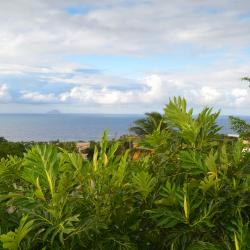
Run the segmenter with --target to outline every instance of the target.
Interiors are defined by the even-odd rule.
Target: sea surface
[[[128,130],[135,120],[143,117],[143,115],[120,115],[86,114],[0,114],[0,137],[4,137],[10,141],[50,141],[54,140],[69,141],[81,141],[98,140],[105,129],[108,129],[109,138],[118,138],[122,135],[130,133]],[[231,134],[236,134],[230,128],[229,120],[227,116],[220,116],[218,119],[218,124],[223,127],[220,133]],[[250,122],[250,117],[241,117],[249,122]]]

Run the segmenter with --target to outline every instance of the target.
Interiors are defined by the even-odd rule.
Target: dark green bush
[[[1,139],[0,142],[0,159],[3,158],[7,157],[8,155],[17,156],[23,156],[23,155],[26,150],[24,144],[22,143],[8,142],[7,140],[3,139]]]

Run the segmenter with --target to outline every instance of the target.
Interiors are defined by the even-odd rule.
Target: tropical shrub
[[[221,141],[218,137],[219,128],[215,121],[219,114],[206,107],[197,117],[193,116],[192,109],[188,109],[184,98],[173,98],[165,108],[163,118],[169,124],[167,129],[157,128],[142,138],[140,144],[150,152],[134,162],[129,150],[119,151],[119,141],[109,144],[106,132],[93,150],[93,157],[89,160],[83,159],[81,155],[52,145],[43,144],[32,147],[22,158],[10,157],[0,160],[0,249],[20,249],[24,250],[44,249],[154,249],[188,249],[192,250],[201,249],[249,249],[250,243],[249,233],[250,199],[250,154],[243,150],[242,141],[233,142]]]

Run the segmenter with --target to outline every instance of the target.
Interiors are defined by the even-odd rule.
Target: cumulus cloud
[[[199,73],[195,72],[196,68],[185,70],[179,70],[169,73],[160,72],[151,74],[145,74],[145,76],[140,78],[134,78],[118,77],[110,75],[101,74],[88,76],[82,75],[73,76],[66,79],[60,77],[51,79],[53,83],[62,82],[67,82],[73,86],[68,91],[64,92],[59,95],[59,100],[63,102],[70,102],[102,104],[125,104],[136,103],[142,106],[145,104],[157,104],[162,105],[167,102],[169,97],[180,95],[185,97],[194,105],[210,105],[223,108],[228,107],[246,107],[248,103],[236,101],[237,97],[247,97],[248,93],[248,85],[240,81],[240,77],[246,72],[250,72],[247,66],[233,66],[229,67],[216,65],[209,69],[199,69]]]
[[[245,89],[236,88],[232,90],[232,95],[237,98],[243,97],[247,97],[248,93],[249,92]]]
[[[235,106],[240,107],[249,106],[250,104],[249,95],[249,91],[246,89],[242,89],[237,88],[233,89],[231,94],[232,94]]]
[[[109,85],[102,87],[90,84],[79,83],[78,86],[73,87],[68,91],[57,94],[51,93],[45,94],[37,92],[25,91],[21,91],[21,99],[31,102],[38,103],[83,103],[104,105],[125,104],[137,103],[139,105],[146,103],[161,103],[167,97],[164,93],[163,83],[161,77],[158,75],[154,74],[145,77],[141,79],[134,80],[134,84],[138,88],[131,89],[127,88],[123,89],[118,89],[121,82],[115,83],[118,85],[114,85],[111,81],[110,86]],[[125,79],[121,79],[121,81],[125,82]]]
[[[162,100],[162,83],[161,78],[157,75],[146,76],[142,81],[137,81],[138,89],[132,90],[121,90],[113,89],[106,87],[94,89],[90,86],[81,85],[77,87],[73,87],[70,91],[60,94],[60,100],[64,102],[69,101],[78,101],[84,103],[107,104],[118,104],[139,103],[137,104],[146,103],[152,103],[153,101]]]
[[[9,93],[8,88],[6,84],[0,84],[0,102],[6,102],[11,100],[11,97]]]
[[[138,106],[146,104],[158,104],[161,106],[168,101],[168,99],[174,96],[185,96],[191,104],[197,106],[214,106],[224,108],[229,107],[233,108],[242,107],[247,107],[248,103],[249,90],[247,85],[240,82],[240,74],[241,70],[233,68],[230,75],[224,76],[225,69],[211,69],[210,71],[204,70],[198,74],[193,75],[193,73],[188,71],[178,71],[174,73],[157,73],[146,75],[144,77],[135,79],[125,78],[120,78],[108,76],[103,76],[104,80],[106,77],[109,81],[104,81],[103,84],[97,84],[100,76],[92,76],[89,84],[87,80],[88,77],[79,78],[77,82],[73,82],[71,88],[56,95],[54,94],[25,93],[23,95],[27,100],[68,103],[108,105],[138,104]],[[132,88],[120,88],[124,84],[126,85],[133,80]],[[238,88],[239,84],[242,84],[242,88]],[[208,74],[208,78],[203,76]],[[70,82],[70,78],[67,80]]]
[[[204,86],[200,89],[194,89],[190,90],[190,95],[191,99],[193,96],[193,102],[196,102],[197,104],[206,105],[213,105],[217,103],[222,100],[223,95],[220,91],[216,89],[209,86]],[[189,98],[189,95],[188,96]]]
[[[21,99],[25,100],[29,102],[40,103],[51,103],[56,102],[58,101],[56,95],[54,93],[44,94],[37,92],[22,91],[21,95]]]

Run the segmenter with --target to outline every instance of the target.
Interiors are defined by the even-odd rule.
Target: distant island
[[[47,114],[61,114],[61,112],[60,111],[55,109],[56,110],[51,110],[46,113]]]

